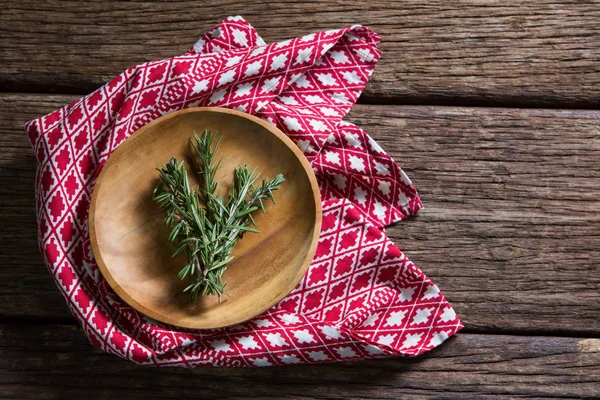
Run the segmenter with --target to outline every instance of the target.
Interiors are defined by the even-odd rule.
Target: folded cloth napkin
[[[185,55],[132,67],[90,95],[41,118],[26,123],[26,129],[37,157],[36,198],[40,245],[45,262],[75,317],[94,346],[141,364],[187,366],[261,366],[357,359],[389,355],[418,355],[439,345],[463,327],[460,321],[439,290],[386,236],[382,227],[416,213],[422,206],[414,186],[394,161],[361,128],[342,120],[359,96],[380,57],[379,36],[363,25],[321,32],[273,44],[265,44],[254,28],[241,17],[229,17],[199,40]],[[233,108],[254,114],[278,126],[301,148],[316,173],[322,194],[323,220],[317,251],[305,277],[291,293],[270,310],[248,322],[226,328],[210,330],[181,329],[154,321],[128,306],[112,291],[95,264],[89,244],[87,214],[94,182],[104,162],[119,144],[143,125],[167,113],[188,107],[208,105]]]

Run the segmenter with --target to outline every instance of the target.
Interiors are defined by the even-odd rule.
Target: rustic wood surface
[[[180,1],[157,4],[153,2],[89,1],[63,1],[3,0],[0,16],[0,47],[3,53],[0,68],[0,85],[12,91],[88,93],[130,65],[183,53],[208,29],[230,14],[243,13],[267,41],[281,40],[316,31],[360,23],[371,27],[382,35],[383,57],[361,100],[372,102],[401,102],[405,104],[518,105],[562,107],[597,107],[600,103],[600,5],[598,1],[562,0],[535,0],[509,5],[505,2],[473,0],[459,1],[331,1],[310,2],[294,1]]]
[[[278,395],[294,398],[442,399],[539,398],[555,397],[564,399],[597,398],[597,389],[600,384],[600,339],[461,334],[424,356],[412,359],[392,358],[346,363],[278,368],[225,369],[203,368],[194,370],[144,367],[92,349],[80,329],[70,325],[20,323],[0,323],[2,338],[0,345],[0,397],[22,399],[79,398],[150,398],[179,398],[248,398],[254,396],[265,398]]]
[[[310,3],[288,0],[284,2],[136,2],[4,1],[0,15],[0,379],[0,398],[244,398],[253,397],[332,398],[600,398],[600,42],[600,1],[532,1],[510,6],[502,2],[470,0],[458,2],[363,2],[337,1]],[[388,359],[330,365],[238,370],[214,369],[189,370],[144,368],[93,349],[69,313],[38,253],[33,193],[35,164],[22,124],[70,102],[97,87],[129,65],[184,52],[201,33],[227,15],[241,13],[270,41],[360,22],[372,27],[383,36],[383,57],[370,84],[348,119],[365,128],[404,168],[420,192],[426,207],[418,216],[386,229],[390,237],[443,291],[465,323],[465,330],[431,353],[415,359]]]
[[[401,249],[439,285],[471,331],[487,331],[590,334],[600,335],[600,142],[600,111],[357,105],[348,118],[363,127],[405,168],[420,192],[426,208],[417,216],[387,229],[388,233]],[[68,312],[37,254],[33,195],[34,158],[22,126],[26,120],[70,102],[75,96],[20,94],[2,94],[0,98],[0,137],[2,181],[0,185],[0,222],[5,228],[1,235],[5,245],[0,256],[6,267],[0,270],[0,313],[17,317],[68,317]],[[10,301],[16,295],[20,302]]]

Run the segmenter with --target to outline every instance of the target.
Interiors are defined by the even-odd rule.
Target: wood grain
[[[272,124],[260,118],[235,110],[212,107],[195,107],[171,113],[143,126],[116,149],[105,164],[95,184],[89,210],[90,241],[97,264],[113,290],[132,307],[158,321],[186,328],[211,329],[238,324],[261,314],[276,304],[294,289],[305,274],[315,254],[321,229],[321,204],[317,179],[308,161],[296,144]],[[178,280],[178,273],[188,262],[183,256],[173,259],[173,247],[168,244],[168,229],[164,226],[165,214],[152,199],[152,194],[159,181],[156,168],[166,164],[174,157],[186,165],[191,187],[198,187],[197,170],[191,170],[196,163],[190,143],[192,132],[200,127],[219,135],[213,143],[219,143],[215,161],[219,166],[215,176],[218,187],[214,195],[228,196],[234,184],[235,172],[242,164],[260,174],[260,180],[282,174],[285,178],[282,189],[274,194],[275,204],[265,204],[266,213],[253,213],[260,234],[247,233],[236,244],[222,279],[227,282],[226,295],[221,298],[210,295],[191,303],[184,290],[191,282]]]
[[[356,108],[350,118],[368,131],[407,172],[420,192],[425,207],[416,218],[388,229],[388,233],[401,249],[442,288],[471,329],[524,330],[566,332],[577,326],[587,332],[600,332],[600,184],[600,111],[587,111],[365,106]]]
[[[234,1],[123,2],[115,1],[59,1],[5,0],[0,18],[0,50],[2,57],[0,68],[0,87],[12,91],[88,93],[128,66],[142,62],[181,54],[208,29],[228,15],[240,12],[257,28],[267,41],[276,41],[320,30],[360,23],[370,26],[383,36],[383,57],[361,101],[374,103],[537,106],[594,108],[600,105],[600,9],[598,1],[561,0],[549,1],[536,0],[511,4],[467,0],[458,2],[413,0],[392,2],[386,1],[355,2],[338,0],[314,3],[293,1],[273,2],[260,1],[246,2],[242,8]]]
[[[93,349],[79,329],[72,326],[45,324],[20,324],[0,323],[0,393],[7,398],[47,399],[60,398],[132,398],[247,398],[251,397],[304,398],[416,399],[433,398],[439,399],[548,398],[596,398],[600,391],[600,339],[552,337],[526,337],[494,335],[460,334],[424,357],[408,359],[392,358],[358,362],[321,365],[241,369],[202,368],[195,370],[143,367]]]
[[[418,215],[386,230],[399,246],[443,291],[471,332],[550,333],[597,336],[600,331],[600,112],[583,110],[491,109],[447,107],[361,106],[355,108],[349,118],[365,128],[404,168],[420,191],[426,208]],[[0,316],[69,319],[69,314],[37,253],[33,192],[34,159],[22,127],[24,121],[52,110],[75,99],[71,96],[20,94],[2,94],[0,98],[0,214],[0,261],[4,264],[0,271]]]

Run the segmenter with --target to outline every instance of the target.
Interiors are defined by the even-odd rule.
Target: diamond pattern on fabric
[[[418,355],[437,346],[462,328],[461,322],[440,291],[387,237],[381,228],[413,214],[423,206],[413,185],[397,164],[360,128],[343,120],[368,81],[381,54],[377,48],[379,36],[362,25],[316,33],[268,45],[242,17],[230,17],[203,36],[186,54],[129,68],[96,91],[52,113],[25,124],[38,162],[36,181],[36,202],[39,226],[38,235],[43,258],[73,314],[94,346],[140,364],[194,367],[209,365],[232,367],[284,365],[370,358],[388,355]],[[188,107],[208,105],[233,108],[257,115],[278,126],[299,146],[315,170],[321,191],[323,222],[317,252],[303,280],[279,304],[250,321],[232,327],[210,330],[183,329],[159,323],[133,310],[115,294],[99,272],[89,245],[87,213],[94,182],[105,161],[120,143],[145,124],[165,114]]]

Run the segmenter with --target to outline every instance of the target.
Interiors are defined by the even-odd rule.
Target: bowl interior
[[[295,287],[305,272],[313,257],[320,228],[321,213],[318,189],[312,169],[297,147],[274,126],[262,120],[234,110],[197,107],[170,114],[145,126],[121,144],[107,161],[95,185],[90,211],[90,235],[93,251],[101,271],[111,286],[127,303],[152,318],[174,325],[193,328],[215,328],[235,324],[254,317],[275,304]],[[190,282],[177,279],[177,273],[185,263],[184,257],[172,258],[173,249],[167,243],[168,228],[164,226],[164,215],[152,199],[152,192],[158,182],[158,168],[174,156],[185,163],[191,183],[197,186],[196,169],[189,142],[193,129],[200,134],[205,128],[222,133],[222,141],[217,154],[223,160],[216,178],[222,195],[227,195],[233,179],[233,171],[236,166],[245,164],[261,173],[261,178],[283,173],[287,180],[275,194],[276,205],[266,201],[267,213],[255,212],[254,216],[260,233],[247,233],[238,242],[224,277],[227,281],[226,292],[221,304],[213,295],[191,304],[183,290]]]

